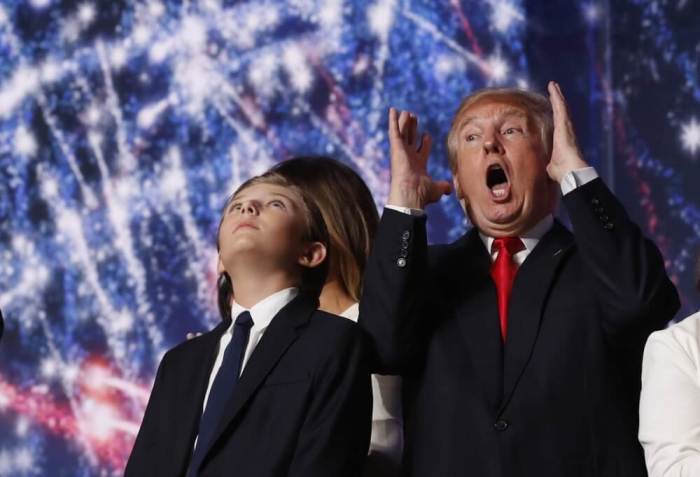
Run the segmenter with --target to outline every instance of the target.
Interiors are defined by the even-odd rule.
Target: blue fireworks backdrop
[[[646,234],[658,243],[685,303],[679,318],[699,308],[693,282],[700,232],[698,157],[700,153],[699,5],[687,0],[667,1],[401,0],[117,1],[3,0],[0,4],[0,305],[8,323],[0,354],[0,476],[57,476],[120,475],[136,434],[160,356],[191,332],[205,330],[216,324],[214,234],[223,200],[241,181],[294,154],[328,154],[353,166],[366,179],[380,207],[388,192],[386,113],[390,105],[415,112],[436,140],[430,167],[435,177],[449,178],[443,139],[460,98],[480,86],[512,85],[544,91],[547,79],[558,79],[568,97],[585,155],[617,193]],[[454,197],[429,208],[431,242],[455,240],[468,226]]]

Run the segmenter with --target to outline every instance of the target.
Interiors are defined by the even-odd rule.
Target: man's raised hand
[[[435,181],[427,174],[427,162],[431,147],[432,140],[429,134],[423,133],[420,142],[417,137],[418,123],[416,116],[406,111],[399,112],[394,108],[389,109],[389,132],[391,163],[391,183],[388,204],[396,206],[418,209],[422,209],[428,204],[438,201],[441,196],[451,193],[451,185],[449,181]]]
[[[548,90],[552,107],[554,127],[551,159],[547,166],[547,172],[551,179],[559,184],[567,173],[573,170],[589,166],[584,160],[577,144],[574,128],[570,118],[568,108],[560,88],[556,82],[550,81],[548,85]]]

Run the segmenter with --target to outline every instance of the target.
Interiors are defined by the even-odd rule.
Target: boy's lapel
[[[274,317],[251,356],[242,373],[233,395],[227,404],[210,446],[210,450],[215,447],[217,441],[239,413],[292,343],[297,339],[298,333],[297,328],[307,323],[311,315],[318,308],[318,301],[314,296],[301,292]]]
[[[189,456],[192,451],[194,440],[197,434],[202,411],[204,397],[208,384],[209,377],[216,358],[221,337],[231,324],[231,320],[222,320],[215,329],[195,339],[195,343],[190,343],[198,348],[192,352],[195,357],[191,361],[192,375],[181,369],[182,374],[189,376],[189,389],[196,393],[197,399],[192,400],[192,394],[185,394],[181,395],[180,405],[177,406],[179,416],[178,420],[184,428],[181,432],[174,432],[172,437],[175,441],[171,449],[173,456]],[[184,466],[188,463],[184,461],[180,464]],[[206,362],[206,366],[201,366],[202,362]]]

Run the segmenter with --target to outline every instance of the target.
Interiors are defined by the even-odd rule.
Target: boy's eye
[[[503,132],[504,135],[511,135],[516,133],[520,131],[519,130],[518,128],[510,127],[506,129]]]
[[[286,206],[282,201],[278,200],[273,200],[269,202],[269,205],[279,208],[286,208]]]
[[[468,134],[466,137],[466,141],[468,142],[472,142],[476,140],[477,139],[477,135],[475,134]]]
[[[232,211],[240,210],[240,209],[242,205],[241,203],[236,203],[232,204],[229,210]]]

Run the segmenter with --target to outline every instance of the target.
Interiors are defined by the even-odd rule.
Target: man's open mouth
[[[486,184],[489,189],[494,200],[500,202],[508,199],[510,195],[510,185],[505,171],[500,164],[493,164],[488,167],[486,175]]]

